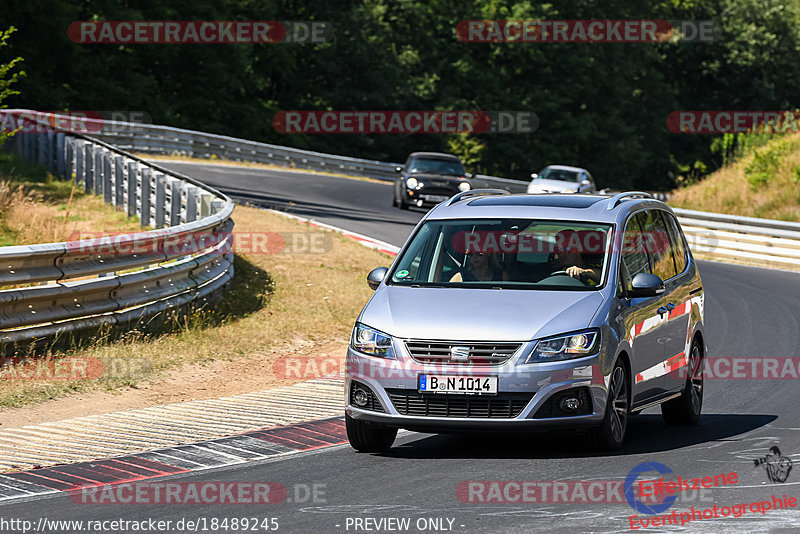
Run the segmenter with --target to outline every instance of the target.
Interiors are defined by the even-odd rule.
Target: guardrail
[[[766,265],[787,268],[800,266],[800,223],[729,215],[673,208],[681,224],[692,251],[701,253],[722,259],[761,263]]]
[[[149,154],[184,156],[273,164],[281,166],[366,177],[392,182],[396,177],[395,168],[401,164],[322,153],[251,141],[196,131],[149,124],[109,121],[77,120],[73,119],[66,124],[93,128],[92,136],[123,150]],[[476,187],[498,187],[513,192],[525,192],[527,182],[485,175],[476,175],[471,179]],[[4,111],[18,116],[30,115],[30,111],[17,109]]]
[[[233,202],[225,195],[191,178],[138,158],[91,136],[70,132],[35,132],[53,120],[53,115],[27,111],[25,116],[15,118],[32,132],[21,132],[8,139],[4,148],[43,165],[55,175],[82,183],[85,189],[140,220],[142,226],[155,228],[137,233],[58,243],[0,247],[0,338],[0,345],[57,336],[71,331],[108,324],[125,324],[191,303],[203,304],[214,300],[226,289],[233,274],[233,256],[231,251]]]

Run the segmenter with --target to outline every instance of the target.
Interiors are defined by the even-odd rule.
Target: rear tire
[[[357,452],[372,453],[380,453],[388,451],[391,447],[396,437],[398,430],[395,428],[389,428],[354,419],[347,414],[345,417],[347,436],[350,444]]]
[[[661,404],[662,417],[668,425],[692,425],[698,422],[702,408],[703,392],[703,361],[702,352],[698,341],[694,341],[690,353],[687,371],[687,378],[685,386],[680,396],[676,398]]]
[[[629,400],[629,393],[630,387],[628,374],[624,365],[621,361],[617,361],[611,374],[611,379],[609,383],[609,392],[603,422],[599,427],[591,429],[589,433],[589,441],[595,449],[601,450],[612,451],[620,449],[624,443],[626,432],[630,405]]]

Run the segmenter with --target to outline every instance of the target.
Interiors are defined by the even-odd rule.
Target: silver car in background
[[[375,292],[356,320],[348,350],[345,385],[347,437],[357,451],[378,452],[391,448],[399,428],[428,432],[519,430],[554,428],[584,428],[596,448],[615,450],[623,446],[630,414],[660,404],[664,419],[671,424],[693,424],[700,416],[703,394],[702,362],[706,352],[703,330],[704,293],[701,278],[672,209],[645,193],[622,193],[611,198],[593,195],[512,195],[500,190],[476,190],[458,194],[434,208],[420,221],[390,268],[375,268],[367,278]]]
[[[537,173],[530,174],[532,179],[527,188],[527,192],[532,194],[541,193],[596,193],[596,186],[593,177],[586,169],[575,167],[559,165],[549,165]]]

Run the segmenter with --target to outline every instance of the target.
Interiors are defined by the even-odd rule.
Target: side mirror
[[[534,179],[538,178],[538,174],[536,173],[531,173],[530,177],[533,179]]]
[[[389,269],[385,267],[374,268],[368,275],[367,280],[368,285],[372,290],[376,290],[381,283],[384,279]]]
[[[664,293],[665,289],[663,281],[656,275],[649,273],[640,273],[635,275],[632,281],[632,288],[627,292],[626,296],[630,298],[651,297]]]
[[[585,179],[581,181],[580,185],[585,187],[586,186],[590,186],[591,184],[591,182],[587,179]]]
[[[400,166],[396,166],[395,168],[395,172],[398,173],[402,172],[402,167]]]
[[[476,173],[465,173],[465,178],[470,179],[474,178],[475,174]]]

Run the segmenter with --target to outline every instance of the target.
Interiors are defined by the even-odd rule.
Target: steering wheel
[[[559,270],[561,271],[556,271],[551,273],[547,276],[564,275],[569,276],[566,270]]]

